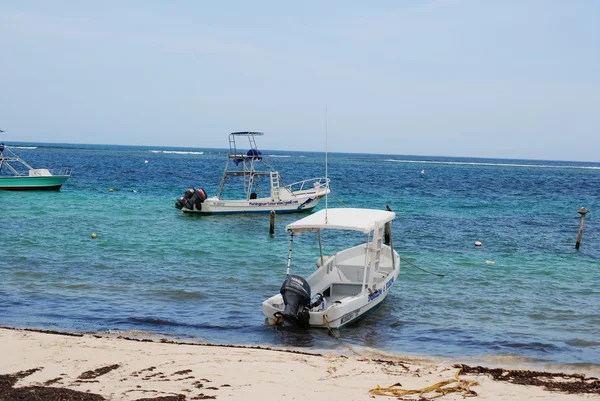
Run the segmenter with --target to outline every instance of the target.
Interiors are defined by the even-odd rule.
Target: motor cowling
[[[194,201],[193,203],[199,212],[202,208],[202,204],[207,198],[206,192],[202,188],[198,188],[195,192],[194,196],[193,197]]]
[[[283,283],[280,290],[285,306],[284,311],[276,314],[276,324],[280,326],[288,326],[300,328],[309,328],[309,310],[311,298],[311,289],[309,284],[304,278],[294,275],[290,275]]]
[[[184,198],[187,199],[193,198],[191,197],[196,194],[194,193],[196,192],[194,188],[189,188],[184,194]]]
[[[205,190],[202,188],[197,188],[196,193],[199,200],[201,200],[201,202],[203,202],[207,199],[207,195]]]
[[[202,204],[207,198],[206,191],[202,188],[195,189],[192,187],[185,191],[184,196],[177,199],[175,203],[175,207],[180,210],[184,208],[190,210],[194,210],[200,211],[202,208]]]

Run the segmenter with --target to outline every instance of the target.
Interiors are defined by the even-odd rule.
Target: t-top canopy
[[[264,133],[262,132],[253,132],[246,131],[242,132],[234,132],[229,135],[237,135],[241,136],[246,135],[258,135],[256,136],[264,135]]]
[[[360,231],[366,234],[373,230],[378,226],[380,227],[387,222],[392,221],[395,217],[395,213],[390,211],[373,209],[351,208],[335,208],[333,209],[321,210],[286,226],[286,230],[295,232],[310,231],[321,229],[340,229]]]

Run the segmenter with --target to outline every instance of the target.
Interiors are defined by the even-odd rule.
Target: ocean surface
[[[393,224],[394,245],[402,258],[445,277],[430,276],[403,261],[399,279],[380,308],[355,324],[337,332],[337,339],[321,329],[296,334],[266,326],[261,302],[278,291],[285,277],[288,243],[285,226],[303,215],[277,215],[275,235],[269,236],[269,215],[196,216],[184,214],[173,205],[189,186],[204,188],[211,197],[216,193],[226,161],[226,149],[212,149],[15,143],[13,150],[35,167],[71,167],[74,175],[59,192],[0,192],[0,326],[70,331],[132,334],[141,332],[187,341],[341,350],[352,347],[443,358],[477,358],[579,366],[600,364],[600,211],[600,163],[332,153],[328,154],[332,193],[327,206],[383,208],[388,204],[398,215]],[[306,178],[324,176],[325,153],[262,150],[287,184]],[[314,269],[319,250],[311,236],[304,235],[295,240],[293,272],[307,277]],[[362,236],[327,234],[326,255],[363,241]],[[579,252],[574,250],[583,206],[589,210]]]

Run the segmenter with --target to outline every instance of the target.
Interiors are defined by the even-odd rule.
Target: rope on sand
[[[459,367],[454,379],[449,379],[441,381],[437,383],[418,390],[404,389],[400,387],[399,383],[392,386],[384,388],[379,386],[376,388],[369,391],[370,395],[376,395],[400,397],[417,394],[421,397],[430,393],[438,393],[429,399],[440,397],[450,393],[459,393],[464,397],[472,397],[477,396],[476,392],[469,388],[473,386],[478,385],[478,381],[466,380],[462,380],[459,376],[463,369]]]

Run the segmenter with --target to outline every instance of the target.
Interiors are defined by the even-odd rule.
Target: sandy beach
[[[178,343],[165,340],[146,340],[2,328],[0,332],[0,400],[28,400],[176,400],[219,399],[244,400],[341,400],[405,399],[422,400],[439,396],[445,400],[459,400],[467,396],[483,400],[579,400],[600,398],[600,385],[597,380],[574,377],[542,377],[520,373],[513,381],[536,378],[545,382],[572,382],[571,393],[547,390],[543,386],[518,384],[494,379],[491,373],[463,373],[475,368],[465,366],[457,377],[460,366],[456,364],[438,363],[432,360],[386,356],[353,356],[238,346],[203,345]],[[444,394],[437,392],[405,395],[402,389],[421,389],[440,383],[443,390],[460,386],[461,390]],[[499,377],[509,377],[510,371],[500,371]]]

